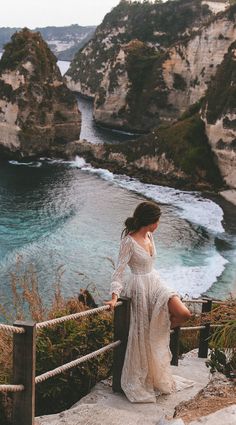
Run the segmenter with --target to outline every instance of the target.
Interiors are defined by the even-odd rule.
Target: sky
[[[118,4],[120,0],[38,0],[4,0],[1,5],[0,18],[0,27],[27,27],[33,30],[35,27],[56,26],[62,26],[74,24],[77,24],[85,26],[90,25],[97,25],[101,23],[105,14]]]

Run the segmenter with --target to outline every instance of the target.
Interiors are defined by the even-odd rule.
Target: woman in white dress
[[[128,399],[132,402],[156,402],[156,395],[161,393],[168,394],[176,389],[176,384],[171,372],[170,362],[171,354],[169,347],[170,335],[170,329],[180,325],[191,316],[190,312],[181,301],[177,293],[167,287],[160,277],[153,265],[156,254],[156,250],[152,233],[158,228],[161,211],[157,203],[146,201],[139,204],[135,210],[133,216],[126,219],[121,241],[117,265],[112,276],[111,291],[112,299],[106,302],[113,310],[120,294],[131,298],[131,311],[128,341],[121,378],[121,386]],[[124,272],[128,264],[131,271],[130,278],[124,283]]]

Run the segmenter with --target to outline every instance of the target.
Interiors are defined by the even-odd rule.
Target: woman
[[[161,280],[157,271],[153,266],[156,250],[152,234],[158,227],[161,214],[159,206],[155,202],[145,201],[137,206],[132,217],[126,219],[121,242],[117,265],[112,277],[111,289],[112,299],[106,302],[113,310],[120,294],[131,298],[131,311],[129,335],[121,379],[121,386],[128,399],[132,402],[156,402],[156,395],[162,393],[168,394],[176,389],[176,383],[172,376],[170,367],[171,353],[169,347],[170,327],[177,327],[190,317],[190,312],[181,301],[177,293],[167,287]],[[124,270],[128,264],[132,274],[124,286],[123,280]]]

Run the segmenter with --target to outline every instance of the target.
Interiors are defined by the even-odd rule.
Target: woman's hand
[[[113,312],[115,306],[117,302],[118,297],[116,296],[118,295],[114,294],[113,293],[112,298],[110,301],[106,301],[105,304],[110,306],[110,308]]]

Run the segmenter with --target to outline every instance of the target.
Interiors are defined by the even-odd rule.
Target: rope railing
[[[46,321],[37,323],[36,325],[36,329],[38,330],[43,328],[52,326],[71,320],[75,320],[84,317],[92,315],[106,310],[110,310],[110,306],[108,305],[104,305],[106,306],[103,306],[80,312],[65,316],[64,316]],[[116,306],[119,306],[123,304],[120,300],[119,302],[117,302]]]
[[[109,350],[114,348],[121,344],[120,340],[113,342],[97,350],[90,353],[70,362],[63,365],[45,373],[40,375],[35,378],[35,383],[37,384],[64,372],[79,365],[80,364],[108,351]]]
[[[113,380],[112,387],[114,391],[121,391],[121,375],[123,366],[129,331],[130,313],[130,299],[123,297],[116,304],[114,312],[114,341],[109,344],[47,372],[35,377],[36,351],[36,331],[72,320],[76,320],[109,310],[110,306],[106,305],[38,323],[24,322],[16,322],[13,326],[0,324],[0,331],[13,334],[13,385],[0,385],[0,392],[10,392],[14,393],[13,402],[13,425],[33,425],[34,421],[34,413],[35,385],[43,382],[102,354],[114,348],[113,357]],[[213,324],[203,321],[197,326],[188,326],[178,327],[170,330],[170,346],[172,353],[172,365],[178,365],[180,332],[199,330],[199,344],[198,357],[206,358],[208,353],[208,344],[210,333],[210,329],[223,326],[223,324]],[[201,313],[209,313],[212,308],[212,303],[219,304],[224,304],[224,301],[205,299],[183,299],[182,301],[187,304],[202,304],[202,309]]]
[[[25,389],[23,385],[13,385],[8,384],[4,385],[0,385],[0,392],[11,392],[11,393],[24,391],[24,389]]]
[[[202,299],[182,299],[182,302],[185,303],[194,303],[205,304],[209,301]]]
[[[200,325],[198,326],[193,326],[183,327],[179,327],[180,332],[181,331],[198,330],[205,329],[205,325]],[[221,324],[210,324],[210,328],[222,327],[225,325]],[[173,333],[174,331],[174,329],[171,329],[170,333]]]
[[[6,333],[15,334],[13,333],[18,334],[23,334],[25,333],[25,329],[20,327],[12,326],[10,325],[0,324],[0,330],[4,331]]]
[[[188,303],[193,304],[193,303],[206,304],[209,302],[207,301],[211,301],[215,304],[219,304],[219,305],[221,304],[230,303],[230,301],[213,300],[211,299],[182,299],[183,304],[184,303]]]
[[[11,392],[11,393],[24,391],[24,389],[25,389],[23,385],[13,385],[8,384],[4,385],[0,385],[0,392]]]
[[[92,309],[50,320],[36,324],[32,322],[17,322],[12,326],[2,324],[0,327],[3,331],[13,333],[13,384],[9,385],[5,384],[0,386],[0,392],[11,392],[14,394],[13,399],[13,420],[12,425],[33,425],[35,414],[35,388],[36,384],[43,382],[52,377],[60,374],[84,362],[94,358],[114,348],[113,356],[115,367],[113,373],[113,389],[118,390],[120,380],[121,370],[123,365],[129,326],[130,299],[123,298],[117,302],[114,313],[114,341],[94,351],[58,367],[39,376],[35,376],[36,360],[36,330],[62,323],[70,320],[74,320],[85,317],[108,310],[110,310],[110,305],[105,305]]]

